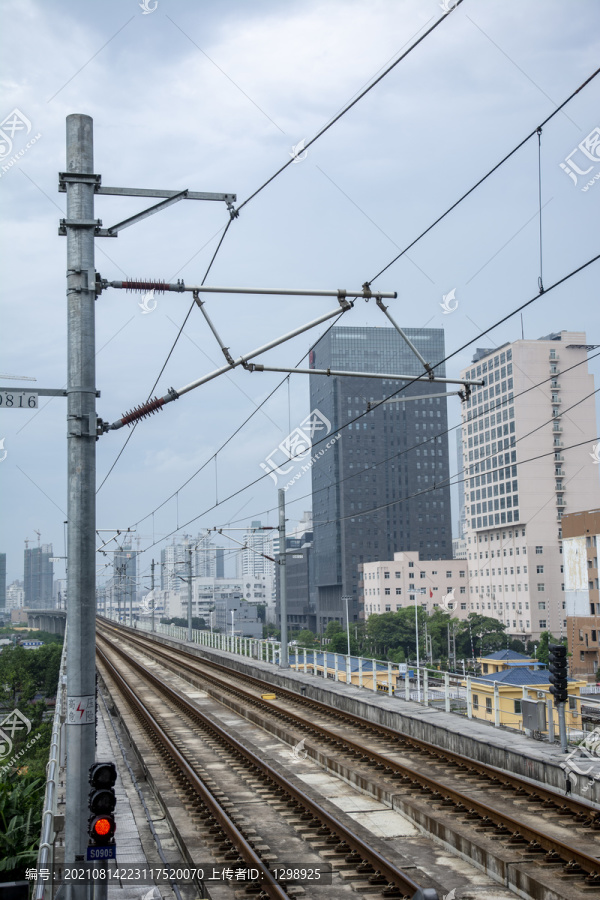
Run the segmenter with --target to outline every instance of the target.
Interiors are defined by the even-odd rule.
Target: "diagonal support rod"
[[[116,235],[120,231],[162,210],[187,197],[189,191],[186,189],[164,200],[106,229],[109,235]]]
[[[108,426],[103,425],[103,431],[116,430],[137,420],[145,417],[159,410],[165,405],[186,393],[241,365],[245,367],[249,360],[293,338],[330,319],[338,317],[353,306],[350,302],[340,299],[340,309],[336,308],[304,325],[250,352],[239,357],[229,364],[211,372],[177,390],[171,388],[164,397],[154,399],[132,411]]]
[[[383,304],[382,299],[383,295],[376,295],[376,305],[382,310],[393,326],[422,364],[430,376],[430,380],[434,380],[432,367],[426,361],[402,329],[396,322],[388,311],[388,308]]]

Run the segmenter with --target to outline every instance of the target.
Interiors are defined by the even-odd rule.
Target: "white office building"
[[[486,381],[484,386],[475,388],[462,409],[462,447],[465,482],[465,532],[469,586],[469,610],[503,620],[510,634],[521,639],[537,638],[546,629],[558,636],[566,625],[561,520],[564,513],[600,506],[598,467],[590,464],[590,452],[597,433],[592,374],[588,374],[586,334],[565,331],[535,340],[519,340],[496,349],[478,349],[472,364],[460,374],[466,379]]]

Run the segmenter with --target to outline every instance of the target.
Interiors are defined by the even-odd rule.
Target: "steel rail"
[[[146,679],[173,702],[185,710],[187,714],[198,720],[212,731],[238,754],[257,768],[271,781],[275,783],[321,822],[345,844],[373,867],[376,875],[380,874],[391,884],[405,891],[416,892],[422,890],[421,886],[386,859],[376,850],[350,831],[339,821],[252,751],[203,713],[180,693],[147,670],[143,665],[135,660],[124,650],[112,643],[111,648]],[[105,654],[99,650],[105,659]]]
[[[289,900],[289,896],[276,881],[241,832],[220,805],[196,773],[185,757],[174,744],[143,702],[108,658],[102,649],[97,646],[96,651],[112,677],[133,707],[144,720],[170,756],[176,763],[180,771],[195,789],[200,798],[246,863],[251,869],[255,867],[264,872],[266,883],[263,888],[272,900]]]
[[[346,746],[352,753],[366,759],[370,758],[389,771],[402,775],[404,783],[410,782],[428,794],[432,793],[441,799],[445,797],[468,814],[494,824],[499,828],[513,829],[513,837],[519,835],[530,843],[538,845],[551,853],[558,854],[571,868],[575,862],[589,877],[591,883],[595,883],[600,877],[600,861],[557,839],[548,836],[514,818],[508,814],[475,800],[470,796],[415,771],[374,751],[311,722],[307,722],[289,711],[282,711],[269,706],[270,711],[280,718],[286,717],[299,723],[302,728],[315,731],[330,742],[335,742],[342,749]],[[530,786],[532,794],[539,796],[545,792],[550,802],[571,812],[563,797],[547,789],[529,785],[517,779],[516,786],[520,789]],[[257,698],[240,688],[234,688],[221,682],[222,686],[255,705],[261,705]],[[377,734],[380,728],[365,720],[359,720],[362,726],[366,725]],[[308,701],[322,707],[331,715],[331,708],[317,701]],[[192,667],[177,659],[176,665],[194,671]],[[446,755],[433,745],[427,747],[440,756]],[[405,737],[390,729],[384,728],[397,739]],[[491,772],[485,773],[487,777],[496,777],[496,771],[490,766]],[[281,694],[290,693],[297,699],[293,693],[277,689]],[[465,760],[458,756],[463,766]],[[138,639],[135,643],[143,645]],[[582,805],[575,801],[576,807]],[[341,719],[348,714],[342,713]]]
[[[378,736],[384,735],[396,743],[410,744],[415,749],[468,769],[470,774],[476,773],[493,780],[498,780],[518,790],[525,790],[545,801],[554,803],[559,809],[564,809],[580,817],[591,817],[596,828],[600,826],[600,810],[592,803],[561,794],[541,784],[523,780],[518,776],[477,760],[473,760],[419,738],[404,734],[387,726],[375,723],[354,713],[333,708],[318,700],[298,695],[295,691],[277,685],[277,694],[302,706],[317,709],[325,715],[348,721],[360,728],[367,728]],[[241,687],[235,687],[213,675],[214,680],[222,687],[239,694],[247,700],[269,709],[278,716],[286,716],[295,721],[303,728],[309,727],[330,738],[334,737],[340,741],[352,743],[350,740],[304,719],[291,711],[277,709],[268,701],[263,701]],[[241,677],[240,673],[212,660],[204,658],[200,659],[182,648],[181,652],[191,662],[183,662],[178,652],[173,651],[175,665],[195,672],[201,677],[209,677],[196,667],[201,665],[217,669],[228,676]],[[244,681],[253,682],[261,689],[273,689],[273,684],[245,674]],[[148,643],[128,633],[127,639],[142,648],[148,649]],[[363,753],[372,754],[374,758],[380,756],[375,751],[357,745]],[[156,650],[166,659],[174,659],[164,650]],[[397,765],[383,756],[378,760],[391,765]],[[104,627],[112,628],[119,634],[119,629],[103,622]],[[152,642],[152,647],[156,649],[156,642]]]

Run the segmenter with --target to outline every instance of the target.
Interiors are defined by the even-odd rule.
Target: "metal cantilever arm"
[[[344,300],[340,300],[340,307],[333,310],[254,350],[235,359],[229,364],[221,367],[184,386],[178,390],[172,389],[163,397],[150,401],[137,409],[112,423],[107,430],[116,430],[158,410],[168,403],[198,387],[241,365],[245,367],[249,360],[293,338],[330,319],[338,317],[351,307],[350,303]]]
[[[393,326],[403,339],[411,350],[419,360],[426,370],[430,375],[432,381],[433,379],[433,370],[431,366],[419,352],[400,326],[398,325],[389,312],[387,307],[383,303],[381,299],[382,295],[376,296],[376,304],[386,316]]]

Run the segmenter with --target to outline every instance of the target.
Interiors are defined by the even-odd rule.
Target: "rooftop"
[[[472,682],[477,682],[492,683],[496,681],[509,685],[524,685],[549,684],[549,672],[545,669],[540,669],[532,670],[525,667],[518,667],[505,670],[501,672],[480,676],[472,677]],[[572,683],[576,680],[574,679],[567,679]]]

